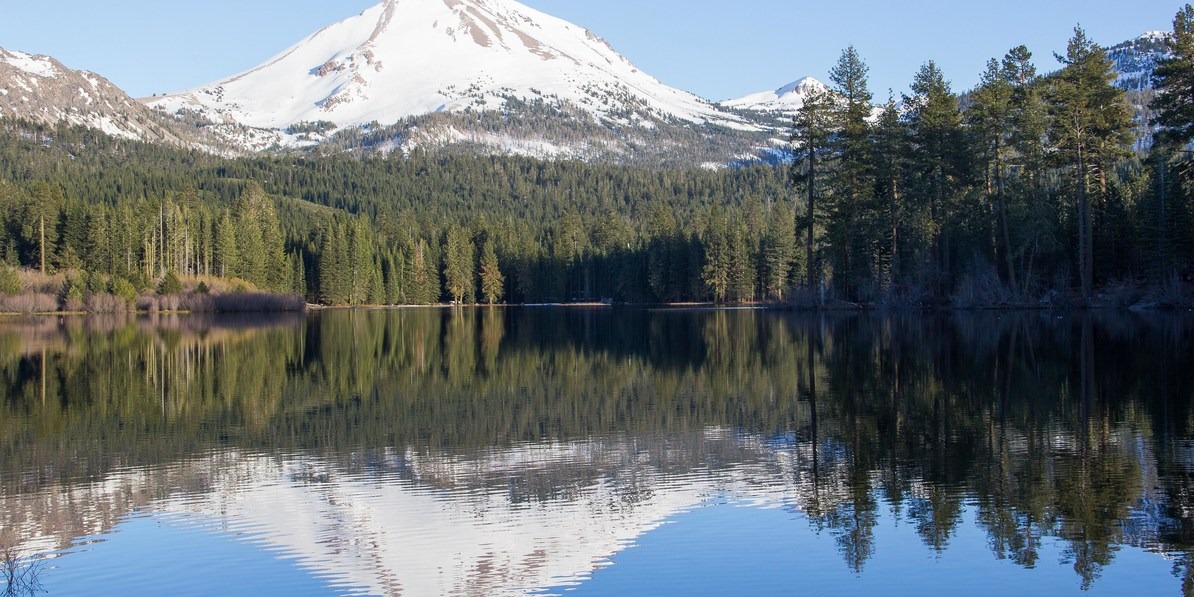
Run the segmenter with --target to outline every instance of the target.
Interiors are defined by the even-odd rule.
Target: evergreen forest
[[[877,105],[864,58],[848,47],[831,72],[831,92],[810,97],[790,124],[790,165],[749,164],[723,169],[652,168],[446,153],[364,157],[328,151],[232,158],[105,136],[95,130],[0,120],[0,294],[50,294],[53,307],[91,305],[91,296],[117,296],[127,306],[144,294],[168,295],[216,288],[294,294],[323,305],[586,302],[692,302],[894,306],[1177,305],[1189,300],[1194,264],[1194,10],[1188,3],[1175,17],[1168,58],[1157,67],[1148,114],[1135,114],[1104,51],[1078,27],[1052,73],[1022,45],[989,62],[978,87],[960,95],[932,60],[915,73],[908,95]]]

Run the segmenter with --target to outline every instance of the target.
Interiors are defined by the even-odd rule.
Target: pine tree
[[[445,236],[444,245],[444,279],[447,291],[453,303],[460,304],[472,301],[474,286],[473,282],[475,273],[473,242],[467,230],[456,224],[450,226]]]
[[[238,248],[236,231],[231,217],[226,210],[221,216],[216,227],[216,270],[219,276],[226,278],[240,275],[240,260]]]
[[[357,305],[375,302],[370,300],[371,288],[376,281],[380,287],[380,276],[375,264],[373,242],[370,229],[359,219],[354,219],[348,231],[346,262],[346,268],[348,272],[348,300],[349,304]],[[380,293],[379,289],[373,289],[374,299],[380,300]]]
[[[876,161],[874,167],[877,207],[882,214],[879,218],[885,224],[876,229],[876,233],[882,235],[883,246],[877,247],[878,261],[876,271],[880,276],[880,290],[889,294],[906,269],[900,265],[904,258],[901,246],[909,243],[903,237],[906,216],[903,204],[907,182],[908,157],[911,152],[907,129],[901,118],[900,110],[893,98],[889,98],[882,110],[874,128],[874,153]]]
[[[398,248],[394,247],[384,254],[383,267],[382,271],[384,281],[385,303],[391,305],[401,304],[406,301],[403,297],[403,289],[404,285],[403,278],[405,266],[402,253]]]
[[[261,234],[267,269],[263,280],[268,287],[274,290],[281,291],[289,290],[292,285],[291,264],[286,254],[282,225],[278,216],[274,200],[262,193],[258,219],[258,224]]]
[[[932,269],[937,281],[937,296],[944,296],[952,270],[950,241],[955,216],[957,196],[964,179],[967,175],[968,155],[957,97],[935,63],[930,60],[918,71],[911,88],[913,96],[905,98],[912,151],[910,158],[912,171],[918,179],[919,196],[928,200],[928,216]]]
[[[368,269],[368,280],[366,292],[364,298],[364,304],[373,305],[382,305],[385,301],[385,289],[380,260],[375,256]]]
[[[106,207],[102,205],[95,205],[90,208],[84,242],[84,268],[92,272],[100,272],[114,275],[117,271],[112,248],[113,235],[109,226],[109,220]]]
[[[47,267],[52,267],[58,247],[58,228],[55,224],[65,199],[61,187],[40,181],[33,185],[21,219],[23,236],[32,253],[25,262],[35,266],[44,273],[48,273]]]
[[[483,299],[490,305],[500,302],[504,295],[504,277],[500,270],[498,257],[492,239],[487,239],[483,246],[480,264],[480,286]]]
[[[1172,275],[1175,267],[1188,267],[1194,257],[1194,233],[1190,231],[1194,216],[1194,149],[1191,145],[1194,141],[1194,6],[1187,4],[1175,15],[1172,36],[1167,41],[1168,58],[1160,61],[1154,72],[1154,86],[1157,92],[1151,106],[1156,113],[1152,123],[1158,127],[1152,162],[1155,166],[1157,182],[1154,231],[1156,251],[1154,270],[1162,277]]]
[[[1026,293],[1033,282],[1036,256],[1044,252],[1043,247],[1057,246],[1057,209],[1043,190],[1046,166],[1044,141],[1048,123],[1048,111],[1043,91],[1044,86],[1032,61],[1032,53],[1022,44],[1008,52],[1003,61],[1003,68],[1013,87],[1010,116],[1012,124],[1010,143],[1016,163],[1009,181],[1009,202],[1017,215],[1015,229],[1022,240],[1013,252],[1021,256],[1019,266],[1021,284],[1020,291]]]
[[[335,305],[352,304],[352,281],[348,263],[348,244],[345,238],[342,224],[336,220],[331,220],[327,225],[322,235],[318,260],[318,296],[321,303],[327,305]]]
[[[780,202],[771,209],[764,241],[764,289],[768,298],[781,301],[785,299],[785,293],[789,286],[789,279],[796,253],[796,238],[793,223],[793,213],[784,202]]]
[[[64,201],[63,208],[56,222],[57,234],[59,240],[57,254],[55,260],[56,266],[60,269],[68,270],[79,269],[83,267],[82,256],[86,254],[86,231],[88,210],[86,205],[83,201],[73,199]]]
[[[429,244],[425,239],[420,238],[416,242],[406,263],[408,272],[404,278],[408,281],[407,300],[412,304],[420,305],[433,304],[438,300],[440,293],[438,264]]]
[[[830,74],[835,96],[834,127],[835,133],[831,139],[834,166],[831,177],[831,184],[834,194],[831,199],[831,212],[827,229],[832,258],[835,287],[847,298],[857,298],[866,279],[867,252],[863,224],[873,197],[871,142],[872,95],[868,87],[868,68],[854,47],[850,46],[844,51]]]
[[[726,301],[729,295],[731,287],[731,263],[733,258],[730,234],[724,213],[719,209],[714,209],[708,217],[703,239],[704,253],[704,264],[701,270],[701,278],[707,290],[715,302],[721,303]]]
[[[675,299],[678,294],[673,284],[674,274],[674,258],[677,232],[674,214],[661,203],[654,203],[651,208],[651,214],[648,218],[646,234],[649,241],[647,248],[647,285],[656,301],[664,302]]]
[[[1108,59],[1104,50],[1089,40],[1081,28],[1075,28],[1075,32],[1068,45],[1066,57],[1056,56],[1064,67],[1053,80],[1049,93],[1051,113],[1049,132],[1050,143],[1059,165],[1069,172],[1074,190],[1078,235],[1078,265],[1082,296],[1086,301],[1090,301],[1094,282],[1094,261],[1091,196],[1093,183],[1100,182],[1093,192],[1105,195],[1107,162],[1119,155],[1128,142],[1131,129],[1130,113],[1122,91],[1112,85],[1116,77],[1113,63]]]
[[[815,91],[809,95],[794,117],[791,139],[795,153],[792,178],[795,184],[804,184],[807,198],[803,226],[805,230],[805,258],[807,278],[806,284],[809,291],[815,292],[821,282],[821,272],[816,254],[817,246],[816,236],[818,212],[819,180],[823,168],[822,163],[829,158],[829,144],[834,132],[834,98],[831,93]]]
[[[297,251],[290,254],[289,258],[291,275],[290,274],[291,286],[291,291],[303,297],[308,297],[308,291],[306,273],[306,268],[302,253]]]
[[[244,279],[260,286],[268,286],[268,275],[271,264],[263,234],[264,206],[268,200],[260,186],[253,183],[248,186],[237,202],[234,208],[234,223],[236,234],[236,244],[239,256],[238,274]]]
[[[1016,293],[1017,279],[1010,230],[1005,179],[1010,149],[1009,142],[1012,132],[1012,113],[1015,90],[1012,78],[1015,74],[998,61],[991,59],[980,80],[980,85],[971,95],[971,105],[965,116],[975,141],[976,155],[984,167],[986,195],[995,207],[995,213],[998,220],[999,242],[997,253],[1001,255],[1006,269],[1005,283]]]
[[[1194,141],[1194,6],[1186,4],[1175,16],[1173,23],[1173,34],[1167,41],[1168,57],[1159,61],[1154,71],[1154,86],[1157,92],[1151,107],[1156,113],[1152,123],[1160,127],[1157,137],[1159,144],[1172,149],[1184,149]]]
[[[752,258],[752,244],[747,224],[741,220],[730,223],[728,234],[729,254],[729,298],[736,302],[747,302],[754,300],[755,274],[756,270]]]

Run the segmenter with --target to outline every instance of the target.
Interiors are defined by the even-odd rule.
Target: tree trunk
[[[1009,286],[1014,295],[1018,294],[1016,276],[1013,253],[1010,238],[1009,226],[1006,206],[1005,187],[1003,175],[1003,166],[1001,157],[996,159],[995,182],[998,210]]]
[[[1079,268],[1082,297],[1085,304],[1089,306],[1092,290],[1093,275],[1092,252],[1092,233],[1091,228],[1089,199],[1086,187],[1087,181],[1087,166],[1083,150],[1080,145],[1077,152],[1078,231],[1079,239]]]
[[[891,254],[889,289],[894,285],[899,276],[899,222],[898,213],[899,191],[898,183],[893,176],[890,191],[891,239],[891,246],[890,250]]]
[[[819,274],[817,265],[814,260],[815,209],[815,177],[816,155],[815,149],[809,146],[808,214],[808,223],[806,243],[806,255],[807,283],[809,291],[816,293],[819,283]]]
[[[46,275],[45,254],[45,217],[44,214],[39,217],[40,227],[40,243],[39,247],[40,261],[40,269],[42,274]]]

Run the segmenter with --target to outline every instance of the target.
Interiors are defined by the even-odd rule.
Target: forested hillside
[[[781,214],[784,233],[795,237],[790,209],[780,205],[787,194],[787,172],[762,166],[728,172],[654,170],[501,157],[413,155],[407,159],[305,158],[221,159],[198,153],[108,138],[78,127],[49,130],[8,121],[0,145],[0,176],[7,179],[0,196],[5,205],[4,258],[8,264],[39,268],[41,249],[39,222],[46,220],[46,268],[79,269],[132,279],[144,287],[167,274],[237,277],[272,291],[296,290],[327,304],[431,303],[449,300],[537,301],[609,298],[632,301],[703,299],[701,233],[710,210],[750,218],[756,232],[765,232],[767,214]],[[735,232],[747,236],[744,220]],[[491,273],[483,286],[482,268]]]
[[[159,288],[170,276],[236,279],[263,289],[298,293],[323,304],[423,304],[443,302],[682,301],[823,303],[833,301],[888,305],[1162,304],[1178,302],[1194,269],[1194,171],[1191,167],[1190,80],[1194,79],[1194,12],[1188,4],[1176,19],[1170,59],[1157,66],[1156,142],[1145,154],[1135,141],[1130,111],[1105,52],[1077,29],[1057,74],[1038,77],[1030,52],[1023,46],[990,63],[980,85],[962,102],[932,61],[916,73],[910,96],[890,101],[876,119],[864,60],[850,47],[833,70],[831,90],[808,99],[792,124],[797,158],[791,169],[760,165],[729,170],[653,169],[519,158],[415,153],[404,157],[288,156],[230,159],[107,137],[92,130],[4,121],[0,129],[0,256],[10,266],[66,272],[67,286],[100,293],[121,279],[140,289]]]

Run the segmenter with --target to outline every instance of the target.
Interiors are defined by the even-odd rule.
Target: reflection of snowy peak
[[[730,108],[769,112],[794,112],[800,109],[809,95],[816,92],[825,92],[829,90],[824,84],[812,77],[806,77],[774,91],[769,91],[752,94],[741,98],[723,101],[722,105]]]
[[[113,471],[97,482],[58,486],[32,494],[0,492],[0,513],[11,513],[6,526],[22,549],[52,551],[110,531],[132,512],[152,513],[156,519],[204,521],[291,560],[338,584],[371,594],[449,595],[537,595],[548,587],[579,582],[673,516],[703,505],[715,496],[730,496],[743,503],[797,507],[813,500],[807,460],[813,452],[810,445],[777,445],[727,429],[711,428],[664,439],[600,438],[582,442],[552,442],[499,449],[468,455],[389,449],[328,458],[301,453],[284,458],[231,451],[210,453],[158,467]],[[827,507],[848,499],[844,460],[822,457],[817,503]],[[720,458],[735,464],[709,466]]]
[[[43,124],[54,124],[61,122],[93,128],[114,136],[147,140],[177,142],[179,138],[157,116],[105,79],[92,73],[72,70],[50,57],[0,49],[0,117],[20,118]]]
[[[695,95],[666,86],[634,66],[593,33],[510,0],[386,0],[356,16],[329,26],[254,69],[204,87],[149,101],[151,105],[169,112],[195,111],[218,123],[235,123],[257,128],[325,133],[335,128],[378,123],[386,126],[408,118],[438,113],[502,113],[513,106],[542,105],[589,117],[604,126],[650,128],[672,121],[747,129],[750,125]]]

